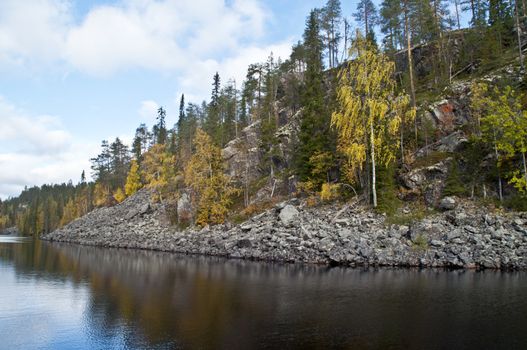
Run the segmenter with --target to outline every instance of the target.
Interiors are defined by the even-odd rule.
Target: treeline
[[[226,220],[230,206],[236,202],[241,209],[250,205],[249,194],[254,184],[234,182],[225,174],[221,149],[242,135],[242,130],[250,125],[258,130],[260,185],[286,181],[292,177],[298,180],[297,190],[329,201],[349,193],[362,193],[371,204],[384,210],[393,204],[397,189],[397,174],[413,162],[416,150],[435,140],[418,108],[429,96],[447,86],[453,78],[487,69],[502,59],[518,59],[523,68],[521,32],[525,18],[526,8],[524,3],[504,1],[427,0],[383,1],[378,9],[371,0],[359,0],[355,14],[350,14],[359,25],[352,30],[351,19],[343,15],[339,0],[328,0],[324,8],[312,10],[307,18],[302,40],[295,44],[290,57],[285,62],[271,54],[265,62],[249,65],[244,82],[223,81],[217,72],[212,78],[210,99],[199,104],[189,103],[181,96],[177,123],[171,127],[166,124],[167,111],[161,106],[157,112],[157,121],[152,127],[142,124],[137,127],[132,145],[128,146],[118,140],[102,142],[101,153],[91,160],[93,183],[28,189],[20,197],[3,202],[0,221],[5,226],[16,224],[22,232],[33,234],[49,231],[96,207],[115,205],[145,186],[151,188],[159,201],[163,203],[174,223],[203,225],[220,223]],[[477,85],[471,107],[479,126],[466,131],[472,136],[471,144],[494,153],[496,177],[471,169],[472,181],[453,179],[450,183],[462,183],[458,188],[474,193],[474,188],[490,179],[499,185],[500,198],[504,186],[509,182],[520,191],[525,191],[525,134],[512,127],[525,124],[523,86],[501,92]],[[299,133],[288,150],[294,157],[285,157],[277,132],[294,115],[299,115]],[[176,202],[186,195],[193,209],[185,216],[177,212]],[[470,155],[464,166],[479,166],[477,155]],[[461,19],[465,11],[471,17],[469,28],[462,28]],[[426,50],[427,55],[417,63],[416,50]],[[379,30],[384,34],[379,43],[374,34]],[[247,145],[242,142],[242,153],[248,154]]]
[[[23,233],[29,235],[37,235],[50,232],[93,210],[94,206],[93,201],[94,189],[94,185],[86,183],[84,177],[76,186],[71,183],[58,185],[45,185],[38,187],[26,188],[18,197],[4,201],[0,201],[0,229],[15,226]]]

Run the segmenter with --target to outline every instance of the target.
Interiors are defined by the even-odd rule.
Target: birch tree
[[[377,208],[376,175],[376,168],[378,163],[387,166],[395,161],[396,153],[400,146],[400,141],[398,137],[402,120],[409,103],[409,95],[396,93],[396,84],[394,78],[395,64],[384,54],[378,52],[371,42],[358,33],[357,37],[350,50],[350,55],[353,59],[339,73],[338,99],[339,107],[332,115],[331,124],[338,130],[338,149],[346,158],[344,173],[349,182],[355,182],[357,171],[361,171],[367,166],[371,166],[371,189],[373,206]]]

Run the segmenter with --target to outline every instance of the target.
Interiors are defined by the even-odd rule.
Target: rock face
[[[281,204],[252,218],[241,225],[228,224],[200,229],[192,228],[179,232],[165,220],[163,210],[158,204],[150,202],[150,194],[146,191],[141,191],[115,207],[99,209],[42,238],[46,240],[112,247],[160,250],[188,254],[200,254],[270,261],[328,264],[351,266],[409,266],[463,268],[527,269],[527,214],[490,214],[483,208],[477,208],[468,203],[459,203],[455,209],[434,215],[409,225],[386,225],[384,216],[375,214],[364,208],[346,209],[335,219],[336,214],[341,208],[337,206],[329,206],[321,208],[309,208],[294,201]]]
[[[410,190],[423,194],[426,203],[431,206],[435,206],[437,205],[442,192],[445,186],[445,182],[448,175],[448,171],[453,158],[448,158],[430,166],[419,167],[401,176],[401,179],[405,187]]]
[[[222,151],[222,156],[226,166],[226,172],[231,178],[235,182],[243,186],[247,182],[250,184],[270,174],[263,172],[261,168],[262,160],[262,151],[260,143],[260,122],[258,121],[246,127],[240,132],[240,136],[230,141]],[[287,110],[280,110],[281,120],[285,123],[279,127],[275,134],[277,141],[275,154],[272,158],[274,171],[278,172],[286,168],[291,164],[293,155],[293,148],[299,129],[301,110],[294,112]],[[277,193],[279,190],[283,193],[288,193],[290,184],[289,182],[280,181],[279,183],[274,183],[270,182],[265,186],[259,189],[261,192],[256,194],[249,199],[251,203],[260,201],[263,198],[269,198],[271,192]]]

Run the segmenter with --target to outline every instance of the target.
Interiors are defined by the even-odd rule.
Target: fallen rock
[[[279,217],[284,226],[289,226],[298,218],[299,212],[295,207],[289,204],[288,203],[280,212]]]
[[[456,208],[457,203],[455,198],[450,196],[442,199],[441,200],[439,206],[440,209],[447,210],[452,210]]]

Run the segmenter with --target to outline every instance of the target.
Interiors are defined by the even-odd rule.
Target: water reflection
[[[60,348],[82,347],[91,348],[295,348],[453,348],[520,348],[527,343],[525,328],[527,324],[527,277],[525,273],[397,270],[367,270],[259,263],[198,257],[188,257],[156,252],[103,249],[60,244],[49,244],[38,241],[30,244],[0,244],[0,325],[0,336],[15,345]],[[3,335],[4,324],[16,322],[32,312],[31,293],[37,298],[55,304],[70,305],[54,311],[55,318],[62,318],[58,326],[48,325],[54,341],[40,342],[21,330],[27,341],[13,341],[16,331]],[[21,291],[28,293],[17,307],[5,305],[6,295]],[[52,290],[43,297],[39,298],[42,290]]]
[[[27,243],[31,241],[31,238],[27,237],[6,236],[4,236],[0,235],[0,244],[11,243]]]

